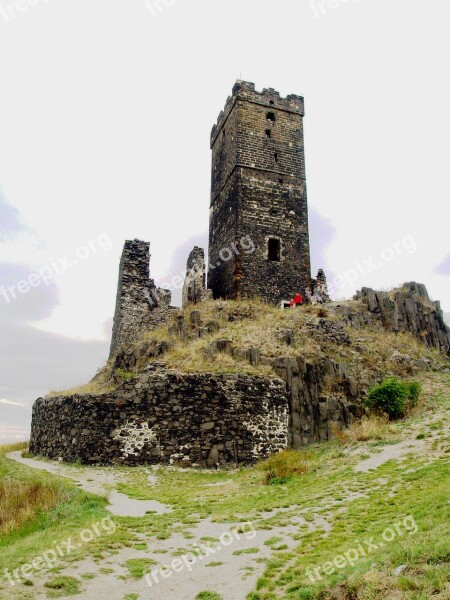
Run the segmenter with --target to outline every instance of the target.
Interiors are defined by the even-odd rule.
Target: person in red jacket
[[[290,306],[291,308],[301,306],[303,303],[303,298],[301,294],[299,293],[298,292],[290,302]]]

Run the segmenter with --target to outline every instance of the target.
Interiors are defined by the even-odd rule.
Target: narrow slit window
[[[271,131],[270,129],[266,129],[265,135],[266,133],[266,138],[271,138]]]
[[[267,120],[268,120],[274,123],[276,119],[275,118],[275,113],[271,112],[268,112],[266,116]]]
[[[276,262],[280,262],[281,258],[281,243],[279,239],[275,238],[269,238],[268,243],[268,260]]]
[[[278,163],[278,153],[274,153],[274,162],[277,163]]]

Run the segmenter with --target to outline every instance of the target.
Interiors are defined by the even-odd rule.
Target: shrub
[[[284,484],[291,480],[294,476],[302,476],[311,470],[314,457],[313,453],[291,450],[283,450],[257,465],[258,468],[264,472],[264,480],[267,485],[271,485]]]
[[[396,419],[404,417],[417,403],[422,388],[418,382],[409,382],[400,380],[396,378],[390,378],[385,380],[381,384],[371,387],[368,391],[368,397],[365,404],[369,409],[375,412],[388,415],[389,419]]]
[[[126,371],[122,369],[118,368],[120,369],[116,369],[114,374],[116,379],[119,383],[123,383],[127,381],[129,381],[137,377],[137,372],[133,371]]]

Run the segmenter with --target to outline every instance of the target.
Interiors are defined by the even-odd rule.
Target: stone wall
[[[204,466],[250,464],[286,447],[288,442],[288,402],[284,382],[274,378],[225,375],[182,375],[159,368],[146,370],[140,377],[124,384],[112,393],[94,396],[73,396],[38,400],[34,403],[30,451],[53,459],[61,457],[70,463],[79,459],[86,464],[123,464],[132,465],[140,463],[194,465]]]
[[[206,277],[205,254],[204,250],[196,246],[191,252],[187,260],[186,275],[182,293],[182,306],[185,307],[191,304],[197,304],[203,301],[209,296],[206,290]]]
[[[111,359],[122,349],[128,347],[138,339],[146,330],[160,326],[164,323],[170,311],[171,295],[170,291],[157,288],[150,278],[150,243],[138,240],[125,242],[119,269],[119,277],[110,353]]]
[[[92,396],[80,395],[37,400],[33,408],[31,452],[52,458],[62,457],[70,463],[79,459],[84,463],[99,464],[140,464],[144,462],[204,466],[250,464],[287,447],[299,448],[310,443],[329,439],[350,424],[354,415],[361,415],[360,397],[371,382],[364,373],[353,375],[347,365],[326,359],[313,364],[301,358],[263,358],[257,348],[251,348],[246,351],[234,350],[230,342],[218,340],[213,351],[229,353],[255,365],[264,364],[273,366],[276,376],[272,378],[238,375],[203,374],[193,375],[180,374],[166,369],[163,363],[154,364],[141,375],[107,394]],[[136,360],[135,356],[122,354],[116,358]],[[165,349],[157,346],[151,350],[163,354]],[[128,369],[133,365],[126,362],[120,367]]]

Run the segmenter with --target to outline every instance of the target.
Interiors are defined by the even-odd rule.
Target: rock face
[[[195,246],[188,258],[187,265],[187,270],[182,295],[182,303],[183,307],[201,302],[208,296],[206,289],[206,277],[205,254],[203,249]]]
[[[371,319],[379,320],[384,328],[396,332],[410,332],[419,340],[427,346],[436,348],[445,354],[450,355],[450,331],[444,321],[442,310],[438,301],[434,302],[430,300],[425,285],[414,282],[410,282],[391,292],[383,292],[375,291],[369,288],[364,288],[356,295],[355,299],[360,300],[366,305]]]
[[[94,396],[76,396],[37,400],[33,408],[33,420],[30,451],[51,458],[61,457],[70,463],[79,459],[85,464],[126,464],[159,463],[209,467],[230,464],[249,464],[287,447],[288,440],[288,403],[285,384],[278,379],[228,375],[182,375],[162,369],[146,371],[138,378],[124,384],[112,393]]]
[[[149,265],[150,261],[150,243],[138,240],[125,242],[119,269],[119,278],[110,354],[111,359],[122,349],[128,347],[141,336],[144,331],[162,325],[170,312],[171,291],[156,288],[154,281],[150,279]]]
[[[289,397],[289,447],[297,449],[308,444],[333,438],[337,430],[341,430],[349,426],[353,419],[353,415],[357,415],[361,410],[358,406],[357,399],[369,382],[362,373],[356,377],[351,374],[347,365],[326,359],[313,364],[300,357],[298,359],[286,358],[279,358],[274,361],[274,367],[277,374],[285,381]]]
[[[313,442],[329,439],[349,424],[358,412],[358,397],[370,382],[362,376],[354,377],[345,364],[326,359],[315,364],[310,363],[301,358],[263,358],[257,348],[240,351],[232,348],[230,340],[218,340],[213,352],[224,352],[255,365],[264,364],[273,366],[277,377],[269,378],[241,375],[200,374],[196,375],[181,374],[168,370],[162,364],[155,364],[140,376],[123,384],[113,392],[95,396],[79,395],[38,400],[34,403],[30,452],[52,458],[62,457],[71,463],[79,459],[86,464],[125,464],[160,463],[204,466],[251,464],[287,447],[299,448]],[[124,360],[128,355],[117,355]]]
[[[305,322],[304,327],[320,347],[340,349],[349,346],[356,358],[349,363],[323,358],[305,360],[303,356],[271,358],[263,355],[258,347],[235,347],[232,339],[215,337],[203,349],[205,360],[221,353],[234,360],[273,368],[273,377],[214,374],[184,374],[168,370],[164,363],[164,354],[181,339],[185,344],[218,332],[221,324],[215,320],[203,323],[201,311],[197,308],[191,312],[189,319],[180,314],[168,330],[170,341],[143,341],[119,352],[115,355],[114,368],[118,379],[126,371],[131,375],[137,371],[142,373],[107,394],[38,399],[33,408],[31,452],[49,457],[94,464],[130,464],[155,463],[208,466],[250,464],[286,447],[299,448],[311,443],[329,439],[363,413],[362,401],[369,386],[379,381],[386,374],[379,369],[371,369],[357,357],[362,348],[348,334],[348,328],[409,332],[426,344],[449,354],[450,343],[449,328],[444,324],[439,303],[431,302],[424,286],[411,282],[392,292],[376,292],[364,287],[353,303],[329,303],[324,311],[329,317]],[[424,370],[432,368],[432,361],[424,358],[418,360],[394,351],[390,357],[392,363],[410,363],[411,369]],[[292,329],[279,328],[276,333],[286,346],[292,346],[298,333]],[[250,318],[243,305],[228,315],[230,321]]]

